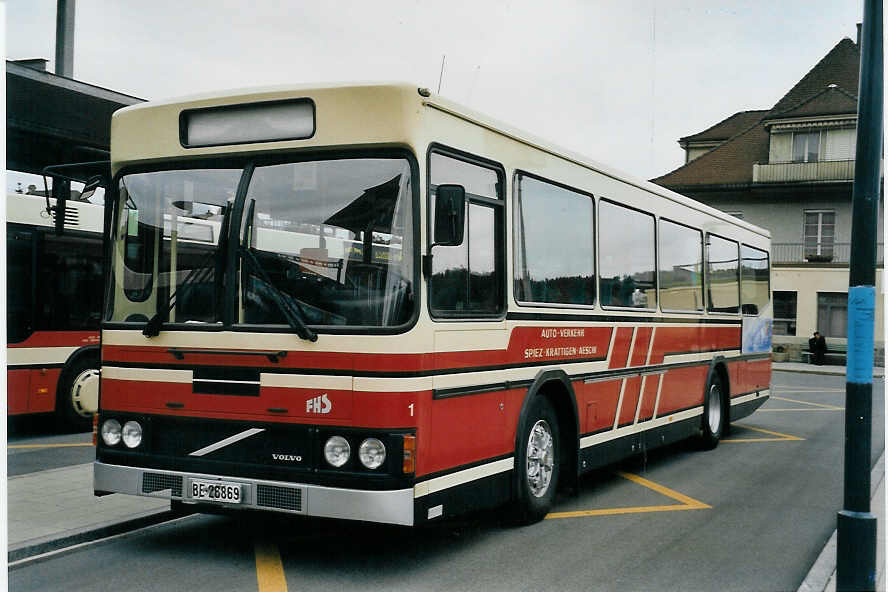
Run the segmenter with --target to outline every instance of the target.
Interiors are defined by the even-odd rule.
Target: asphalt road
[[[92,433],[64,433],[60,432],[51,416],[23,416],[9,418],[7,424],[7,475],[14,476],[40,471],[92,462],[95,458],[95,449],[92,445]]]
[[[9,590],[187,590],[191,592],[229,590],[570,590],[726,590],[751,591],[796,590],[834,529],[842,498],[844,377],[775,373],[771,400],[753,415],[740,422],[715,450],[702,453],[686,442],[585,477],[578,495],[562,499],[546,521],[520,529],[502,523],[497,512],[418,529],[274,516],[243,518],[195,515],[85,547],[10,571]],[[872,459],[875,463],[884,447],[884,381],[874,384]]]

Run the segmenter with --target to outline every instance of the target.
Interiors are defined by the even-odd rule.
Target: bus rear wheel
[[[91,430],[94,411],[94,406],[92,389],[98,389],[99,371],[99,361],[93,356],[82,356],[74,361],[71,365],[65,368],[60,378],[57,391],[56,412],[57,419],[64,429],[81,432]]]
[[[702,421],[701,447],[706,450],[715,449],[725,432],[727,421],[727,413],[725,392],[720,375],[715,371],[711,371],[704,396],[704,405]]]
[[[541,520],[550,510],[556,494],[560,470],[560,432],[556,413],[546,398],[542,396],[536,396],[530,405],[517,442],[514,517],[519,524],[530,524]]]

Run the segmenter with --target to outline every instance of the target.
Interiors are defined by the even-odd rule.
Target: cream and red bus
[[[56,199],[36,194],[8,193],[6,198],[7,382],[7,412],[9,416],[54,412],[62,428],[88,431],[92,425],[99,379],[99,334],[103,295],[102,248],[103,206],[85,201],[69,201],[64,219],[64,234],[55,232],[54,209]]]
[[[198,510],[245,509],[411,525],[488,507],[510,505],[518,521],[533,522],[548,513],[557,490],[574,485],[581,474],[640,452],[693,436],[706,448],[714,447],[733,421],[751,413],[769,398],[771,322],[768,232],[663,188],[620,174],[410,85],[380,84],[248,90],[130,106],[113,114],[110,259],[102,334],[102,372],[94,491],[169,498],[175,507]],[[184,240],[169,230],[184,218],[205,220],[212,232],[200,240]]]

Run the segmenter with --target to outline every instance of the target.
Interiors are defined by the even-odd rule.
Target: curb
[[[13,563],[81,544],[95,541],[171,520],[182,515],[168,509],[157,511],[151,511],[125,521],[104,523],[81,531],[71,531],[26,542],[9,549],[7,561],[10,569],[18,568]]]
[[[794,368],[782,368],[772,363],[772,372],[778,372],[797,373],[819,375],[842,376],[842,377],[846,376],[844,369],[840,371]],[[884,378],[884,369],[880,368],[878,372],[874,371],[873,378],[876,379],[880,379]]]
[[[845,372],[839,372],[816,370],[809,370],[785,368],[778,368],[772,366],[772,372],[779,372],[796,373],[818,375],[841,376],[845,376]]]

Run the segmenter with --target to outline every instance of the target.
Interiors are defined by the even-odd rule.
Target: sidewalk
[[[89,463],[11,477],[8,480],[8,562],[47,552],[66,546],[115,534],[136,526],[161,521],[170,515],[168,500],[121,495],[93,496],[93,465]]]
[[[847,373],[844,365],[816,365],[808,363],[796,362],[772,362],[772,371],[780,371],[828,375],[839,375],[843,376]],[[885,370],[883,367],[874,367],[872,375],[876,378],[884,378]]]

